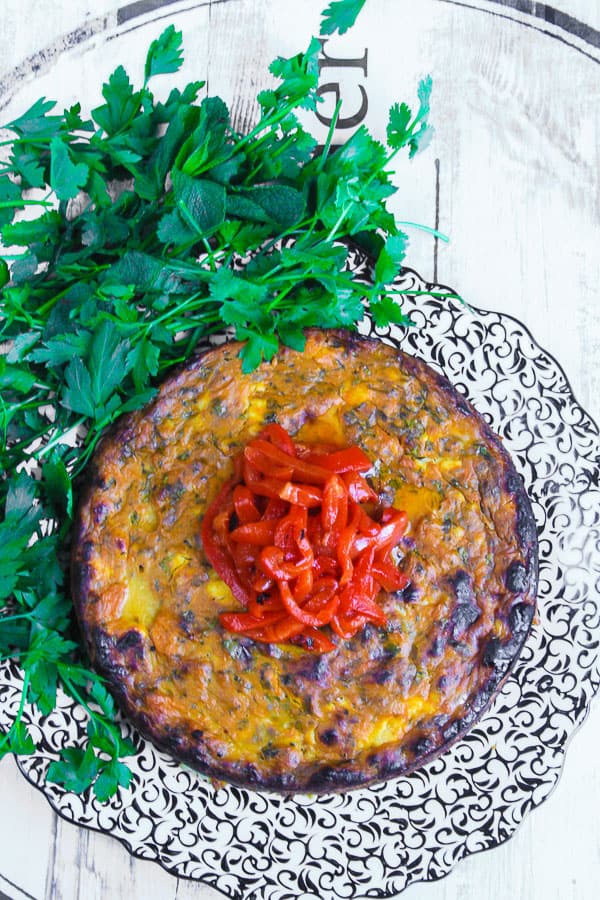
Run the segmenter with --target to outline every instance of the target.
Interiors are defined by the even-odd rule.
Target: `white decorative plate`
[[[569,738],[584,720],[591,698],[600,685],[600,487],[600,443],[597,427],[577,402],[558,363],[539,347],[523,325],[510,316],[467,308],[451,298],[429,296],[426,292],[451,293],[447,288],[427,284],[414,272],[406,270],[397,286],[426,294],[405,299],[405,309],[421,327],[407,331],[394,326],[381,332],[367,325],[365,329],[427,360],[465,393],[503,439],[525,481],[534,508],[540,539],[539,611],[522,655],[505,685],[477,726],[442,756],[411,775],[350,793],[286,798],[227,785],[218,789],[132,733],[141,751],[132,761],[134,776],[130,789],[102,805],[92,797],[72,795],[44,780],[48,762],[63,744],[84,740],[86,713],[66,697],[45,721],[35,714],[28,722],[41,748],[35,756],[19,759],[19,768],[65,820],[114,835],[135,855],[154,860],[177,875],[209,883],[229,897],[257,900],[315,900],[396,895],[413,881],[441,878],[464,855],[502,843],[512,834],[526,813],[549,795],[558,780]],[[15,665],[4,662],[0,667],[0,728],[5,728],[18,709],[20,677]],[[366,269],[366,260],[357,255],[352,265]]]

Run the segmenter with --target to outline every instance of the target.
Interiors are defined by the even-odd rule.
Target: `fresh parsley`
[[[159,378],[172,366],[188,358],[201,339],[228,326],[245,342],[242,355],[245,372],[274,356],[281,342],[302,351],[306,326],[354,328],[363,317],[366,298],[378,325],[406,321],[391,283],[400,270],[408,241],[385,204],[394,191],[389,163],[404,146],[412,157],[428,141],[430,79],[421,82],[415,116],[405,103],[391,108],[386,147],[361,126],[342,146],[333,147],[334,119],[324,150],[299,122],[297,110],[317,107],[320,42],[314,38],[306,52],[271,64],[277,85],[259,93],[260,119],[246,134],[237,133],[226,104],[219,97],[200,97],[203,81],[172,89],[165,103],[156,101],[149,85],[156,75],[176,73],[182,64],[181,35],[170,25],[148,50],[142,87],[136,88],[120,65],[102,88],[103,103],[85,117],[79,103],[57,115],[56,104],[43,98],[3,127],[12,134],[0,180],[0,239],[12,252],[0,261],[0,420],[2,477],[0,484],[0,660],[14,660],[23,674],[21,703],[12,727],[0,739],[0,753],[33,754],[36,744],[23,716],[29,703],[48,716],[61,688],[85,708],[89,717],[84,746],[64,747],[46,777],[77,793],[91,788],[101,801],[129,783],[132,773],[122,761],[136,750],[123,736],[103,680],[87,666],[74,629],[67,581],[68,545],[78,481],[104,428],[117,417],[149,401]],[[324,12],[322,34],[346,32],[366,0],[336,0]],[[374,282],[368,287],[346,268],[348,239],[367,249],[375,258]],[[23,219],[18,212],[37,206],[38,217]]]
[[[358,15],[366,3],[366,0],[333,0],[323,13],[321,28],[321,34],[328,35],[338,32],[341,36],[354,25]]]

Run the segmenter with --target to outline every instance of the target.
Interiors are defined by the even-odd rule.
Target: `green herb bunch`
[[[0,261],[1,313],[0,338],[0,423],[3,476],[0,485],[0,661],[13,659],[23,672],[21,703],[14,723],[0,739],[0,753],[33,754],[35,743],[21,715],[30,703],[45,717],[55,708],[59,686],[90,713],[85,746],[66,747],[48,769],[47,778],[79,793],[91,786],[100,801],[129,783],[131,772],[121,759],[136,752],[116,722],[114,704],[100,677],[86,666],[73,626],[68,584],[68,545],[77,483],[104,428],[119,416],[148,402],[162,373],[191,356],[200,339],[231,326],[245,343],[241,354],[246,372],[274,356],[280,342],[302,351],[306,326],[354,328],[364,315],[365,298],[377,325],[407,321],[389,285],[400,270],[407,241],[385,204],[394,191],[389,165],[402,148],[412,156],[428,141],[430,78],[420,82],[416,115],[404,104],[391,107],[385,147],[361,127],[341,146],[332,145],[338,106],[324,148],[302,127],[296,112],[317,107],[319,40],[313,39],[306,53],[273,62],[270,70],[279,84],[259,94],[260,119],[248,133],[238,133],[222,98],[200,97],[203,81],[172,90],[165,102],[157,102],[148,86],[155,75],[175,73],[182,64],[181,35],[170,25],[148,49],[143,86],[136,90],[120,65],[102,88],[104,102],[85,119],[79,103],[57,116],[53,103],[40,98],[25,114],[3,126],[11,133],[0,178],[0,233],[3,246],[20,250]],[[322,34],[346,31],[366,0],[334,0],[323,14]],[[367,249],[376,260],[373,283],[368,287],[347,270],[346,238]],[[40,215],[26,219],[18,212],[32,206]]]

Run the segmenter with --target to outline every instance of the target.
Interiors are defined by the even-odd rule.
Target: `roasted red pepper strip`
[[[346,526],[348,510],[348,492],[344,483],[340,477],[334,474],[329,479],[326,483],[323,489],[323,498],[321,510],[321,516],[323,527],[327,532],[336,527],[339,531]]]
[[[314,581],[313,566],[300,573],[300,575],[295,580],[293,591],[294,596],[297,602],[301,602],[311,595],[313,593]]]
[[[357,535],[352,545],[351,554],[354,555],[364,552],[367,548],[372,547],[376,550],[383,550],[388,549],[396,545],[405,533],[408,523],[408,518],[405,512],[392,510],[393,515],[391,515],[386,523],[382,523],[376,535]]]
[[[223,581],[228,585],[236,599],[246,607],[253,595],[253,591],[240,578],[233,564],[232,558],[223,545],[215,539],[214,528],[214,521],[219,514],[232,494],[234,483],[230,481],[224,484],[206,511],[201,528],[201,534],[204,550],[208,558]]]
[[[386,621],[386,617],[383,611],[372,598],[366,595],[361,595],[354,599],[352,604],[351,615],[356,616],[365,617],[374,624],[385,625]]]
[[[326,624],[343,640],[352,638],[368,621],[383,626],[387,618],[376,600],[379,590],[403,590],[409,579],[392,563],[391,552],[405,532],[408,521],[405,513],[389,508],[382,510],[380,522],[366,513],[359,504],[376,503],[379,499],[362,474],[372,467],[369,459],[358,446],[343,449],[295,444],[282,427],[272,423],[234,459],[234,478],[223,486],[207,510],[202,526],[202,537],[207,557],[247,611],[220,614],[220,622],[226,629],[262,642],[291,642],[314,652],[329,652],[337,646],[319,629]]]
[[[299,550],[305,554],[309,549],[312,553],[312,545],[302,535],[306,531],[308,518],[306,508],[295,506],[291,506],[288,513],[280,519],[275,530],[274,541],[275,545],[285,551],[291,559]]]
[[[306,611],[298,605],[293,596],[287,581],[280,581],[278,584],[283,604],[292,617],[299,622],[304,624],[318,627],[324,623],[323,619]]]
[[[326,469],[336,474],[340,474],[348,472],[362,472],[367,471],[372,468],[372,462],[364,452],[358,447],[354,446],[341,450],[325,454],[315,453],[309,453],[308,460],[312,463],[318,466]]]
[[[315,576],[320,577],[326,575],[336,575],[338,568],[338,563],[336,559],[325,555],[320,555],[316,557],[314,567]]]
[[[382,524],[379,533],[374,541],[374,546],[377,551],[397,545],[406,532],[408,525],[408,517],[405,511],[390,510],[386,510],[382,517]]]
[[[351,580],[353,572],[353,566],[351,554],[351,550],[356,539],[356,534],[360,520],[361,512],[360,507],[355,506],[350,521],[345,529],[343,529],[338,540],[337,552],[338,562],[342,571],[340,581],[340,585],[345,585]]]
[[[268,440],[284,452],[293,457],[297,456],[296,448],[292,439],[288,433],[281,426],[276,423],[272,423],[264,427],[259,437],[264,440]]]
[[[255,599],[251,600],[248,606],[248,610],[252,615],[262,619],[267,613],[279,613],[287,617],[287,613],[281,601],[278,590],[272,581],[270,588],[266,591],[258,591]]]
[[[368,622],[367,618],[363,616],[356,616],[352,618],[337,615],[332,618],[330,625],[332,629],[338,636],[344,640],[349,640]]]
[[[358,529],[361,534],[365,534],[371,537],[378,537],[381,532],[381,526],[370,517],[360,507],[360,513]]]
[[[307,650],[322,653],[329,652],[335,649],[336,645],[322,632],[315,628],[309,626],[305,626],[301,634],[296,637],[291,638],[291,642],[300,646]]]
[[[229,536],[232,541],[255,545],[263,547],[273,543],[274,535],[277,524],[275,520],[261,520],[242,525],[234,529],[230,532]]]
[[[268,592],[273,586],[273,580],[261,572],[258,571],[251,583],[253,588],[258,594]]]
[[[279,520],[287,514],[289,507],[287,503],[278,497],[274,498],[268,498],[263,516],[263,520],[272,519]]]
[[[346,585],[341,595],[339,608],[342,615],[347,615],[354,611],[358,611],[357,606],[359,600],[370,597],[375,595],[375,591],[371,572],[374,556],[374,551],[371,547],[359,559],[353,569],[352,578],[349,584]]]
[[[227,548],[235,565],[244,576],[250,575],[253,569],[256,550],[253,545],[244,543],[228,544]],[[249,584],[251,579],[250,577]]]
[[[349,497],[356,503],[364,503],[362,502],[375,503],[378,501],[378,496],[363,476],[356,472],[345,472],[342,476],[343,481],[347,489]]]
[[[260,479],[253,477],[245,480],[247,484],[257,495],[272,498],[278,498],[294,505],[299,505],[307,507],[315,507],[320,506],[322,499],[322,492],[317,488],[310,485],[297,485],[290,481],[283,482],[276,479],[267,477]]]
[[[336,611],[339,604],[339,596],[335,593],[328,602],[325,607],[316,613],[309,612],[309,602],[303,608],[297,604],[294,598],[287,582],[281,581],[279,585],[282,600],[284,605],[290,614],[298,621],[310,626],[317,627],[328,623]]]
[[[247,636],[255,640],[271,643],[287,642],[290,638],[300,635],[306,628],[305,624],[289,616],[273,624],[246,632]]]
[[[384,560],[375,558],[371,570],[374,578],[383,589],[389,592],[402,590],[408,585],[409,581],[408,577],[395,566],[391,563]]]
[[[266,475],[270,473],[274,465],[284,467],[292,465],[294,476],[302,482],[319,485],[326,483],[332,472],[325,468],[316,466],[296,457],[292,457],[268,442],[257,439],[244,449],[244,456],[253,466]]]
[[[279,494],[280,498],[296,506],[311,508],[320,506],[322,502],[322,492],[319,488],[308,485],[296,485],[291,482],[287,482]]]
[[[264,548],[260,553],[259,563],[264,572],[271,577],[279,581],[287,581],[296,578],[306,571],[312,569],[314,559],[312,552],[303,557],[296,563],[290,563],[285,561],[285,557],[283,551],[277,547],[270,546]]]
[[[316,587],[312,596],[303,607],[307,612],[316,613],[322,624],[327,624],[336,613],[338,609],[340,601],[340,595],[338,589],[338,585],[336,579],[322,579],[320,584]]]
[[[240,523],[245,524],[258,521],[261,517],[260,513],[256,505],[253,493],[249,488],[238,483],[233,490],[233,501],[236,514]]]

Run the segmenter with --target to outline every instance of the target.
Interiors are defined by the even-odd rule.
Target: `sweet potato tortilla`
[[[127,716],[159,747],[210,777],[253,788],[292,792],[341,790],[408,773],[443,751],[481,716],[519,655],[534,617],[537,574],[537,539],[532,510],[521,480],[500,441],[466,399],[428,365],[382,342],[339,331],[309,330],[304,353],[285,348],[251,374],[243,374],[237,342],[224,344],[195,359],[166,380],[150,405],[121,419],[100,443],[87,476],[75,534],[72,564],[74,599],[89,654]],[[346,641],[325,627],[332,649],[324,653],[287,643],[265,643],[225,630],[219,615],[243,608],[207,559],[200,536],[205,512],[233,471],[236,457],[270,423],[280,424],[298,443],[336,448],[359,447],[373,463],[365,477],[383,506],[406,511],[410,524],[395,552],[395,562],[409,583],[402,591],[380,591],[377,602],[385,615],[385,625],[368,623]]]

